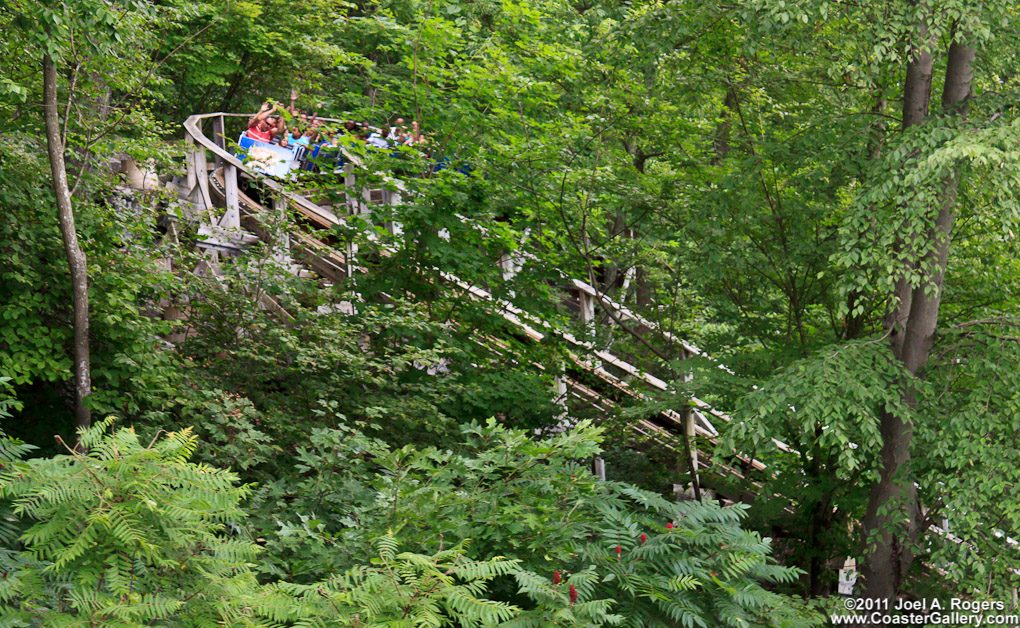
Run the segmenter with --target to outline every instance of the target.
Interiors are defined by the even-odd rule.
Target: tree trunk
[[[929,111],[933,69],[933,58],[929,48],[932,43],[928,28],[922,20],[918,28],[919,43],[908,64],[903,90],[902,127],[904,131],[921,122],[927,117]],[[903,337],[900,331],[905,324],[910,310],[910,303],[912,293],[908,278],[902,278],[895,283],[894,297],[897,303],[886,316],[885,325],[886,329],[892,329],[890,339],[894,352],[899,352]],[[894,249],[897,254],[901,253],[905,247],[911,247],[912,243],[897,242]]]
[[[218,111],[231,111],[234,98],[250,73],[247,64],[249,58],[250,52],[245,50],[238,62],[238,70],[232,77],[229,86],[222,99],[219,105]]]
[[[901,417],[884,412],[880,421],[883,440],[880,478],[872,488],[863,525],[863,534],[869,549],[862,573],[865,579],[864,597],[894,599],[913,560],[911,549],[917,539],[920,515],[915,486],[908,468],[912,425]],[[904,291],[906,298],[900,301],[891,322],[895,325],[890,340],[894,353],[911,375],[915,377],[928,362],[936,329],[951,238],[959,179],[958,172],[953,172],[945,179],[937,215],[923,236],[932,246],[922,258],[915,260],[914,268],[926,269],[927,274],[921,284],[913,288],[896,287]],[[971,92],[971,68],[976,54],[972,46],[954,42],[950,47],[941,105],[946,113],[965,114],[965,103]],[[918,123],[924,119],[918,112],[926,112],[930,90],[932,65],[930,55],[918,54],[911,63],[905,86],[904,125]],[[903,400],[909,407],[916,406],[913,382],[904,382]],[[920,88],[926,81],[927,89]]]
[[[809,581],[808,588],[809,594],[813,599],[828,594],[828,587],[823,577],[826,559],[832,547],[824,542],[823,534],[832,526],[832,493],[828,492],[823,494],[819,500],[812,505],[811,516],[808,533],[808,551],[810,556],[808,574]],[[820,472],[817,468],[810,472],[817,478]]]
[[[651,306],[653,302],[652,286],[648,277],[648,273],[644,266],[637,266],[636,271],[636,304],[639,309]]]
[[[622,281],[622,273],[619,265],[614,262],[607,258],[607,260],[602,293],[613,299],[617,299],[622,303],[625,299],[626,295],[618,296],[617,291]],[[618,210],[614,215],[608,226],[610,239],[614,240],[626,231],[626,217],[622,210]]]
[[[713,165],[720,165],[730,150],[730,133],[732,112],[735,108],[737,104],[737,97],[736,88],[731,86],[727,90],[720,115],[720,121],[717,127],[713,143],[714,155],[710,162]]]
[[[52,58],[46,54],[43,59],[44,99],[44,115],[48,154],[52,175],[52,184],[58,210],[59,224],[67,258],[72,282],[74,330],[75,415],[77,428],[88,428],[91,423],[91,413],[85,401],[91,390],[89,343],[88,288],[86,257],[78,243],[70,191],[68,187],[57,107],[57,74]]]

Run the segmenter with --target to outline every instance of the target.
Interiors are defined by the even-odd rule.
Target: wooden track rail
[[[338,283],[358,270],[351,247],[342,252],[299,225],[290,225],[282,242],[277,242],[259,217],[269,215],[286,216],[288,208],[294,209],[306,225],[323,231],[342,224],[348,215],[366,212],[369,194],[357,198],[348,192],[355,189],[357,158],[346,154],[348,164],[345,171],[346,203],[343,217],[251,170],[230,152],[224,131],[227,118],[248,118],[251,114],[217,113],[192,115],[183,123],[190,145],[187,170],[187,197],[193,206],[188,214],[199,223],[199,235],[207,238],[198,244],[214,252],[241,253],[252,235],[284,250],[287,256],[326,279]],[[474,299],[488,303],[518,330],[518,335],[539,342],[548,335],[554,335],[570,346],[568,367],[557,378],[557,387],[584,405],[609,415],[618,404],[618,399],[645,397],[638,384],[663,392],[671,388],[667,382],[619,357],[550,324],[479,287],[470,284],[449,273],[441,272],[442,280]],[[678,434],[684,432],[701,442],[715,444],[719,434],[712,421],[731,421],[731,417],[693,396],[689,405],[678,410],[668,409],[630,425],[635,432],[664,447],[678,450]],[[693,344],[686,342],[615,302],[589,284],[572,278],[567,281],[577,300],[581,322],[594,326],[596,304],[612,312],[615,318],[645,326],[681,349],[683,355],[712,359]],[[763,463],[743,455],[736,456],[736,467],[703,450],[695,453],[695,469],[700,477],[732,478],[744,489],[742,494],[729,494],[734,500],[750,500],[763,489],[761,481],[769,472]],[[256,180],[273,195],[273,207],[268,209],[239,189],[237,180],[242,173]],[[504,256],[500,261],[506,279],[519,271],[524,261]],[[935,525],[932,532],[960,545],[968,542]],[[290,313],[274,302],[263,305],[287,318]],[[798,453],[779,440],[771,439],[782,452]],[[202,126],[211,121],[214,137],[205,136]],[[1016,540],[1005,537],[1006,545],[1020,547]],[[490,347],[499,343],[497,339],[486,339]],[[207,159],[207,150],[214,157],[211,165]],[[773,495],[789,504],[789,497]],[[389,224],[391,231],[401,226]],[[326,122],[342,122],[326,118]],[[729,371],[723,364],[717,367]]]
[[[314,235],[314,229],[327,229],[343,223],[347,215],[364,211],[363,198],[351,198],[357,171],[349,164],[344,174],[347,192],[346,212],[342,217],[281,185],[276,180],[258,175],[231,153],[224,131],[227,118],[247,118],[249,114],[213,113],[190,116],[184,124],[190,144],[187,183],[194,213],[202,224],[198,233],[208,238],[199,244],[215,251],[241,253],[248,233],[270,242],[272,237],[258,217],[293,208],[313,231],[294,225],[288,229],[287,242],[283,243],[293,259],[331,282],[340,282],[355,269],[353,250],[340,252]],[[644,397],[640,387],[668,391],[670,384],[617,356],[552,325],[477,286],[470,285],[450,273],[441,272],[442,280],[472,298],[487,303],[513,325],[520,335],[537,342],[553,334],[570,346],[568,370],[558,377],[574,399],[607,411],[618,404],[614,399]],[[712,422],[732,419],[694,396],[687,407],[659,412],[655,419],[639,421],[633,429],[666,447],[677,448],[677,434],[683,430],[696,442],[715,443],[719,433]],[[570,279],[568,288],[578,298],[581,322],[593,326],[595,303],[612,311],[616,317],[654,329],[662,337],[676,344],[686,356],[708,357],[695,346],[663,330],[579,280]],[[698,471],[732,477],[746,484],[750,479],[747,474],[766,470],[764,463],[740,456],[740,469],[725,464],[717,457],[709,458],[707,451],[701,451],[696,463]],[[274,197],[273,208],[266,208],[238,188],[238,175],[243,174],[259,181],[262,188]],[[214,137],[206,137],[202,127],[211,121]],[[785,444],[775,441],[784,451],[793,451]],[[213,162],[208,161],[207,152],[212,154]]]

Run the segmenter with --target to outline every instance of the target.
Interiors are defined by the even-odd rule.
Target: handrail
[[[184,122],[184,127],[193,140],[212,152],[225,162],[253,176],[258,176],[231,153],[223,149],[212,140],[206,137],[198,126],[198,121],[215,117],[246,117],[246,114],[213,113],[192,115]],[[273,179],[266,177],[261,180],[266,187],[282,195],[302,208],[334,222],[339,222],[334,214],[301,196],[288,191]]]

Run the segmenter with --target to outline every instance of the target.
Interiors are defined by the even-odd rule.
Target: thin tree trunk
[[[652,294],[652,286],[648,276],[648,272],[645,267],[639,265],[636,269],[636,304],[639,309],[651,306],[653,301]]]
[[[831,550],[831,546],[827,546],[823,537],[824,533],[828,530],[832,522],[832,493],[826,493],[812,505],[808,535],[808,550],[810,554],[808,575],[809,579],[808,590],[811,597],[820,597],[828,593],[826,583],[822,577],[826,559],[826,551]],[[820,474],[818,469],[813,469],[811,473],[816,477]]]
[[[74,330],[75,416],[77,428],[88,428],[91,423],[91,415],[85,399],[91,392],[89,342],[88,291],[86,258],[77,240],[71,195],[68,185],[57,108],[57,74],[52,58],[47,54],[43,58],[44,97],[44,117],[49,161],[52,173],[53,187],[58,211],[59,223],[72,281]]]
[[[246,66],[249,56],[249,51],[245,50],[238,62],[239,69],[232,77],[228,88],[219,105],[218,111],[230,111],[232,104],[234,98],[248,76],[249,72]]]
[[[618,299],[622,302],[625,299],[618,297],[617,290],[622,278],[622,274],[619,265],[614,262],[609,261],[606,266],[604,277],[604,281],[602,292],[611,298]],[[626,217],[622,210],[618,210],[614,215],[608,226],[609,228],[609,238],[614,239],[622,234],[626,231]]]
[[[872,488],[863,525],[864,538],[870,541],[868,556],[862,574],[865,579],[865,597],[891,599],[896,596],[913,561],[911,550],[918,537],[920,515],[915,485],[908,470],[912,424],[893,414],[883,412],[881,428],[883,439],[880,478]],[[918,375],[929,359],[937,324],[954,218],[959,179],[958,172],[952,172],[944,181],[938,214],[923,236],[932,246],[914,266],[928,271],[920,285],[911,289],[908,300],[899,302],[896,319],[903,322],[890,341],[896,356],[912,376]],[[965,103],[971,92],[971,69],[975,54],[974,47],[954,42],[950,48],[941,105],[947,113],[965,114]],[[919,104],[913,97],[924,97],[926,112],[928,95],[911,89],[912,72],[908,70],[904,107],[904,120],[915,124],[923,119],[915,117],[918,109],[908,110],[908,106],[915,107]],[[905,382],[903,400],[910,408],[916,405],[913,382]],[[918,74],[926,73],[930,92],[931,61],[922,59],[920,54],[917,61],[927,64],[927,68],[913,68]]]
[[[735,109],[737,97],[736,88],[731,86],[727,90],[720,115],[720,121],[716,129],[716,133],[713,142],[714,155],[711,160],[711,165],[720,165],[730,150],[730,135],[732,111]]]

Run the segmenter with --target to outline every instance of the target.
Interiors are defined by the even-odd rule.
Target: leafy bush
[[[256,498],[256,517],[265,523],[259,535],[267,539],[266,573],[296,577],[313,587],[337,572],[349,570],[348,596],[358,589],[352,583],[382,578],[384,574],[366,575],[361,566],[381,559],[397,571],[423,560],[457,562],[449,552],[454,547],[459,560],[478,565],[499,556],[515,561],[515,569],[491,575],[490,596],[521,608],[514,621],[522,625],[599,625],[616,622],[631,626],[790,625],[815,621],[789,599],[767,590],[770,584],[792,582],[798,571],[769,564],[770,541],[740,528],[743,507],[721,507],[713,503],[675,502],[625,484],[599,482],[578,462],[599,452],[600,429],[586,423],[541,441],[491,421],[486,425],[464,426],[465,447],[460,452],[409,446],[393,448],[355,432],[336,430],[313,431],[309,448],[300,450],[299,477],[261,488]],[[371,539],[392,538],[409,552],[399,570],[392,558],[380,557]],[[570,622],[562,614],[572,608]]]
[[[238,527],[246,515],[239,505],[249,489],[235,486],[236,476],[227,471],[187,462],[198,442],[189,429],[167,434],[144,446],[130,428],[106,434],[113,420],[108,419],[81,433],[81,444],[89,453],[71,451],[66,455],[22,461],[5,458],[0,476],[0,499],[11,500],[14,514],[25,519],[20,541],[25,545],[0,589],[0,611],[8,625],[63,625],[142,626],[158,620],[181,626],[231,625],[238,614],[231,601],[256,584],[248,565],[260,550]]]
[[[144,445],[133,429],[110,430],[111,418],[81,433],[81,450],[49,458],[22,460],[29,447],[8,438],[0,447],[0,501],[16,519],[0,531],[24,546],[1,553],[0,604],[4,625],[201,626],[347,625],[352,626],[603,626],[785,626],[813,624],[814,618],[790,599],[767,590],[768,584],[790,581],[798,572],[768,563],[769,541],[739,528],[742,509],[705,503],[676,503],[624,484],[599,482],[575,461],[598,453],[600,430],[587,424],[541,441],[494,423],[465,425],[463,452],[391,447],[354,431],[318,430],[298,455],[297,474],[261,488],[255,502],[253,524],[261,528],[264,584],[257,583],[252,562],[262,550],[246,533],[242,500],[250,494],[233,473],[189,461],[199,443],[189,429],[163,434]]]

